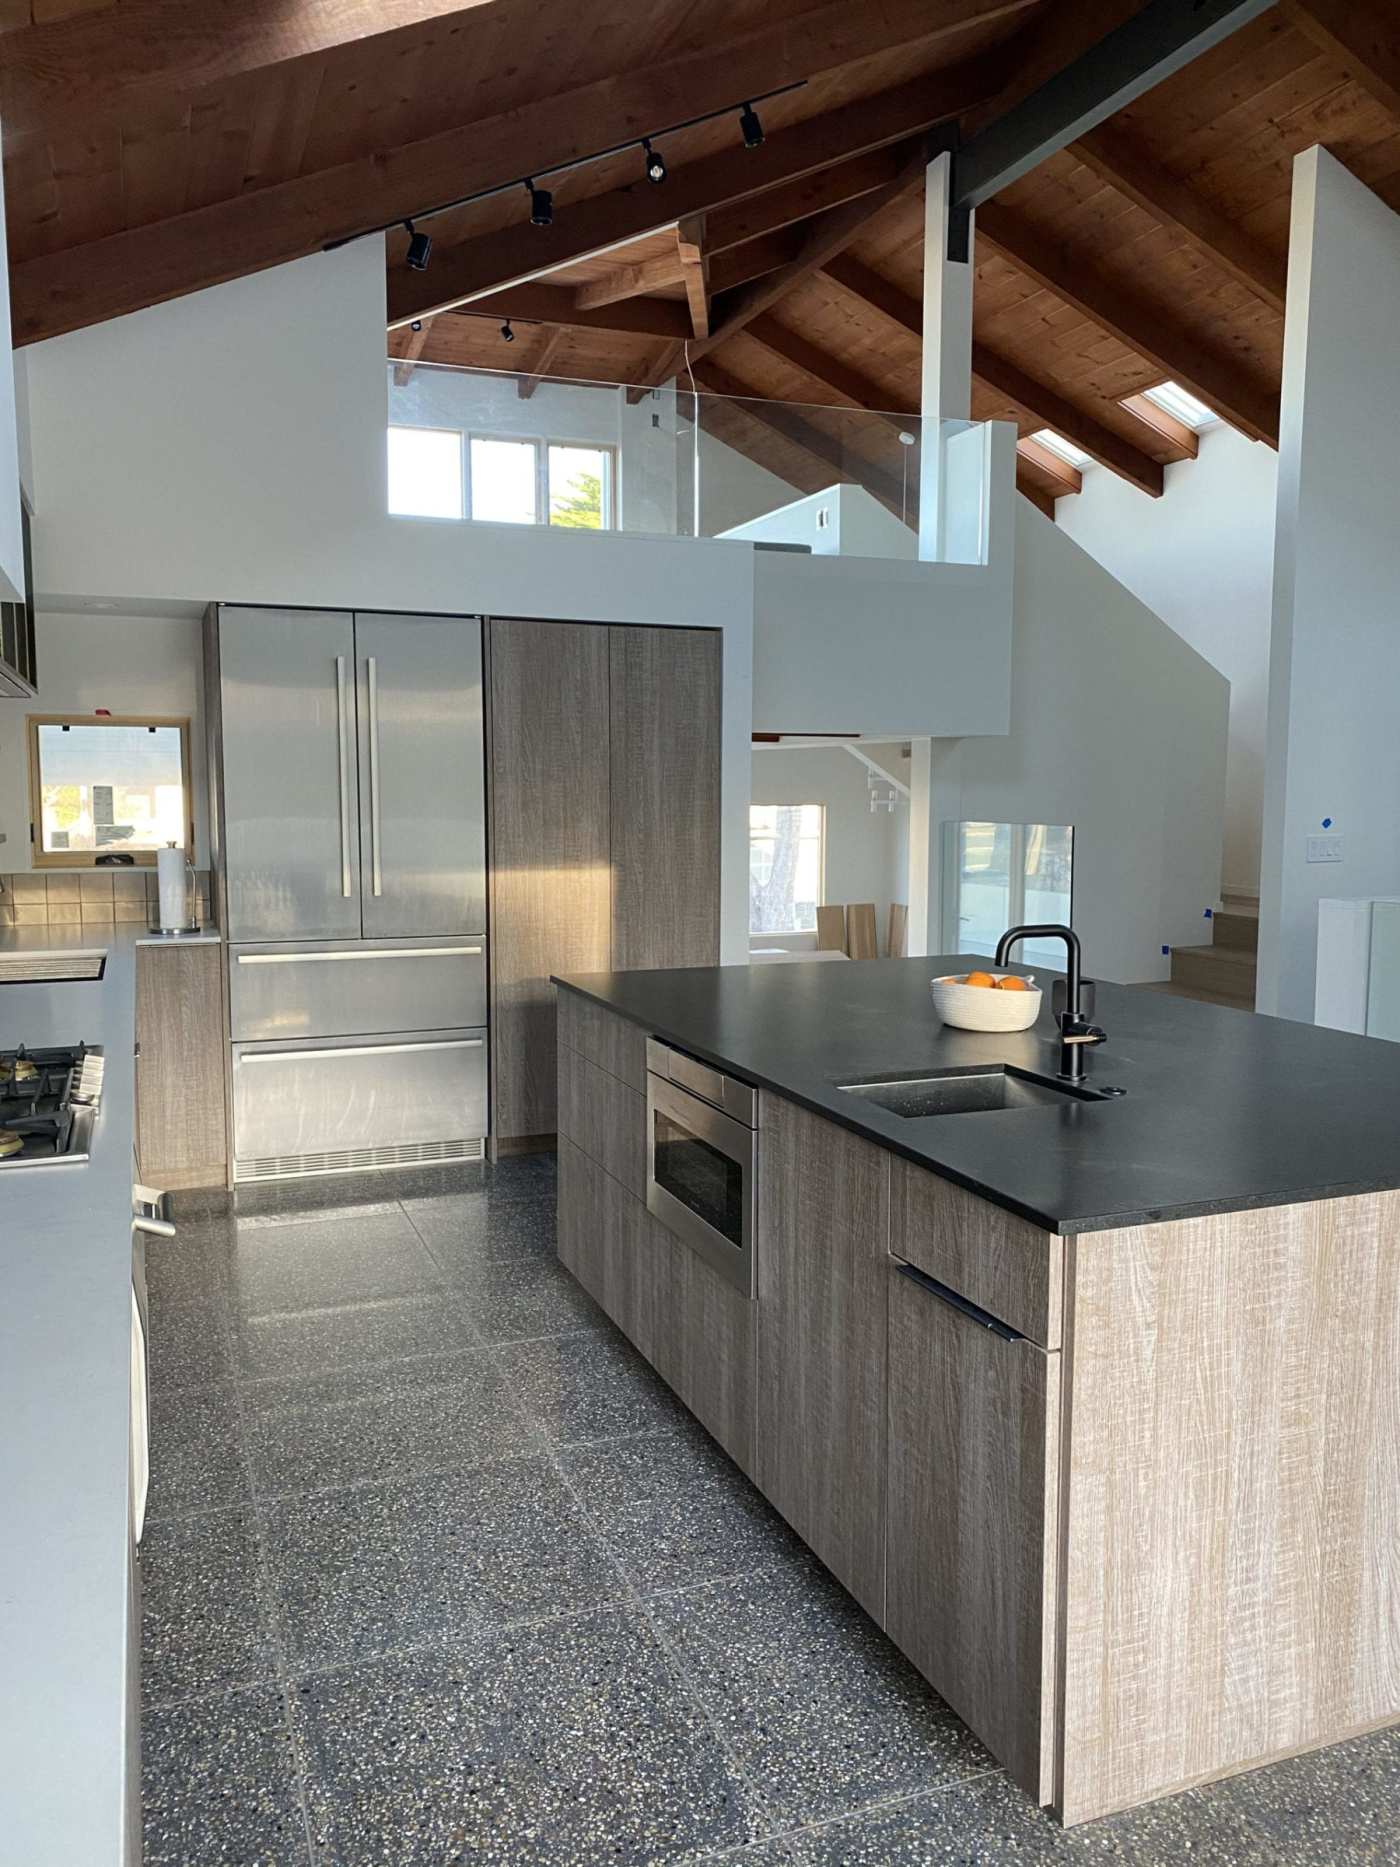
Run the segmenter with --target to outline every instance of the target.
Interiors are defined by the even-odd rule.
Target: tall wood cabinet
[[[716,631],[493,618],[488,624],[493,1107],[492,1132],[498,1141],[520,1141],[557,1133],[554,973],[715,964],[719,956],[719,906],[721,635]]]

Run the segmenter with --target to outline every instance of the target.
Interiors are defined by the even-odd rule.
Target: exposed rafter
[[[869,411],[885,411],[897,427],[917,418],[910,409],[902,418],[899,409],[890,410],[890,395],[860,372],[765,313],[748,326],[747,336],[821,385],[829,397],[848,407]]]
[[[1055,481],[1063,494],[1079,494],[1082,490],[1082,475],[1080,470],[1064,459],[1052,449],[1032,437],[1021,437],[1017,443],[1017,455]]]
[[[742,400],[742,411],[818,462],[836,481],[852,479],[852,463],[838,442],[786,405],[765,399],[707,358],[694,366],[697,383],[711,393]],[[870,463],[860,463],[859,482],[898,517],[908,520],[903,510],[904,490],[896,476]]]
[[[677,248],[692,326],[692,334],[698,341],[710,336],[710,278],[705,216],[691,216],[677,226]]]
[[[486,0],[297,0],[297,5],[227,4],[227,0],[125,0],[90,12],[73,7],[65,15],[0,37],[0,114],[8,138],[38,131],[54,136],[66,126],[91,129],[94,117],[160,93],[189,91],[298,59],[324,54],[348,44],[468,11]]]
[[[417,362],[427,344],[433,321],[432,319],[420,320],[416,329],[410,327],[405,334],[407,340],[399,352],[394,371],[395,386],[404,387],[412,377]]]
[[[1164,484],[1161,465],[1090,414],[983,345],[973,343],[973,374],[986,388],[1025,413],[1037,427],[1048,427],[1150,496],[1161,497]]]
[[[642,184],[572,201],[547,229],[516,222],[480,239],[436,251],[430,271],[421,274],[396,266],[389,277],[389,324],[395,324],[544,273],[648,234],[683,215],[712,211],[866,151],[902,142],[945,121],[997,82],[992,63],[984,57],[804,121],[769,137],[759,150],[736,148],[674,168],[663,191]]]
[[[1229,361],[1208,350],[1192,332],[1152,304],[1101,279],[1088,264],[1051,246],[1023,221],[994,203],[977,212],[976,239],[1065,303],[1071,305],[1163,373],[1185,387],[1251,437],[1278,445],[1278,395],[1246,379]]]
[[[1394,116],[1400,119],[1400,11],[1395,0],[1283,0],[1283,10],[1290,23],[1344,67],[1349,77]]]
[[[325,243],[421,214],[432,206],[586,158],[601,148],[710,109],[721,110],[741,96],[814,76],[904,45],[926,47],[977,24],[1023,11],[1034,0],[943,0],[932,23],[926,0],[883,0],[877,9],[829,0],[827,5],[731,41],[712,40],[702,49],[525,103],[392,149],[375,148],[335,166],[235,195],[173,217],[31,259],[12,270],[12,315],[16,341],[24,343],[90,324],[319,250]],[[761,149],[734,151],[749,178],[710,198],[677,203],[677,183],[695,164],[673,171],[666,214],[696,211],[913,133],[997,90],[1001,63],[988,58],[934,76],[909,89],[927,97],[926,109],[893,126],[862,136],[853,121],[846,144],[797,165],[777,156],[805,126],[774,134]],[[392,323],[444,308],[470,291],[430,292],[418,294]],[[484,283],[493,287],[570,256],[553,251]],[[421,284],[443,276],[449,248],[436,253],[431,273],[408,275]],[[532,31],[531,9],[520,0],[523,36]],[[633,234],[656,225],[655,202]],[[573,221],[584,203],[574,202],[567,220]]]
[[[1036,426],[1050,427],[1150,496],[1160,496],[1163,486],[1161,465],[1088,413],[981,344],[973,344],[973,373],[987,388],[1020,409]],[[912,336],[922,337],[922,309],[917,299],[845,254],[826,265],[823,272],[843,290],[867,304]]]
[[[508,319],[667,340],[684,339],[690,328],[686,307],[673,301],[651,298],[622,300],[599,309],[585,310],[578,306],[572,287],[543,283],[529,283],[472,302],[453,315],[473,316],[498,322]]]
[[[551,365],[563,341],[565,334],[562,329],[555,328],[546,332],[543,343],[531,367],[530,372],[519,377],[517,383],[518,398],[522,400],[530,399],[541,381],[548,375]]]
[[[1171,228],[1211,261],[1224,269],[1280,314],[1286,306],[1286,263],[1266,250],[1188,186],[1142,154],[1113,129],[1100,127],[1071,145],[1069,152],[1090,167],[1100,178],[1163,225]]]
[[[825,214],[804,239],[795,258],[789,264],[730,295],[717,310],[709,335],[689,347],[688,358],[691,365],[736,335],[830,261],[884,212],[922,181],[926,164],[922,153],[909,163],[895,183]],[[664,357],[643,381],[652,386],[668,380],[675,364]]]
[[[1055,507],[1055,496],[1026,474],[1018,456],[1016,479],[1017,490],[1053,522],[1056,516]]]
[[[1183,460],[1198,457],[1199,439],[1196,431],[1161,407],[1144,393],[1124,398],[1122,405],[1125,410],[1147,426],[1165,448],[1170,448],[1173,460]]]

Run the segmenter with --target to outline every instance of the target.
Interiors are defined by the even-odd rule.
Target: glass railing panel
[[[675,385],[651,388],[420,363],[410,367],[390,362],[388,374],[389,509],[398,516],[560,526],[740,540],[819,555],[917,559],[920,554],[921,501],[935,488],[939,522],[924,514],[925,555],[961,562],[986,561],[986,454],[982,424],[943,423],[931,461],[922,420],[900,413],[722,395]]]

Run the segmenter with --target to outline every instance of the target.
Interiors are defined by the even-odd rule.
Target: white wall
[[[20,463],[22,438],[19,432],[15,372],[12,368],[0,368],[0,596],[7,600],[22,600],[25,594],[24,560],[20,500]],[[5,251],[4,182],[0,174],[0,357],[11,358],[10,290]]]
[[[927,814],[933,889],[938,885],[937,843],[945,823],[963,820],[1069,823],[1075,827],[1075,919],[1091,975],[1125,983],[1166,978],[1163,946],[1198,941],[1203,909],[1214,902],[1220,869],[1228,692],[1226,682],[1193,650],[1027,500],[1016,499],[1016,589],[1010,736],[933,741],[922,800],[916,746],[914,816],[917,841],[921,802]]]
[[[195,810],[197,867],[208,865],[207,795],[201,703],[202,663],[199,620],[193,617],[41,613],[37,620],[39,664],[42,682],[39,702],[0,698],[0,830],[8,839],[0,846],[0,872],[31,868],[26,718],[32,712],[84,714],[104,708],[116,714],[188,717],[191,721],[191,780]]]
[[[1259,883],[1278,456],[1268,446],[1248,440],[1226,424],[1218,424],[1201,433],[1198,458],[1166,467],[1164,496],[1155,502],[1101,466],[1085,472],[1082,494],[1057,501],[1056,523],[1227,678],[1231,688],[1221,889],[1228,894],[1256,895]]]
[[[870,811],[866,766],[839,747],[824,748],[759,746],[754,748],[752,792],[754,804],[822,804],[825,808],[825,864],[823,900],[837,904],[874,902],[882,952],[888,930],[888,911],[891,901],[908,899],[896,891],[908,840],[908,810],[903,800],[894,813]],[[815,934],[805,939],[765,940],[761,944],[815,946]]]
[[[1400,417],[1400,219],[1324,150],[1313,148],[1295,159],[1284,358],[1261,900],[1258,1008],[1304,1021],[1313,1018],[1318,900],[1324,897],[1400,894],[1400,714],[1400,512],[1393,455]],[[1345,837],[1343,864],[1308,864],[1307,840],[1327,819]]]

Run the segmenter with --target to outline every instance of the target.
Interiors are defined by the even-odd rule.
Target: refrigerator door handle
[[[348,1058],[364,1056],[385,1056],[427,1051],[435,1053],[485,1048],[485,1038],[477,1037],[466,1039],[429,1039],[424,1041],[328,1047],[310,1047],[298,1050],[260,1051],[245,1051],[235,1059],[239,1067]]]
[[[376,657],[370,655],[366,660],[366,670],[368,705],[368,735],[372,877],[372,895],[377,898],[382,896],[380,787],[380,756]]]
[[[346,658],[342,655],[336,657],[336,678],[338,715],[339,801],[341,840],[342,896],[348,899],[352,894],[352,877],[349,812],[349,757],[346,679]]]

